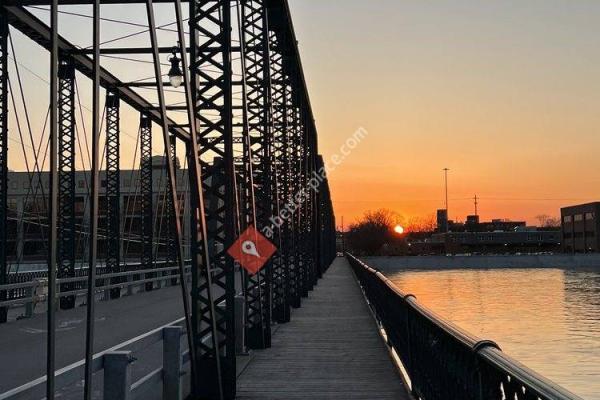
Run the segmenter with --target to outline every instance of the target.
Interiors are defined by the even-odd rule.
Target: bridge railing
[[[150,391],[154,392],[162,390],[163,398],[168,399],[181,400],[184,396],[184,377],[183,368],[189,361],[189,351],[182,346],[181,336],[185,334],[183,327],[183,318],[158,328],[99,353],[93,355],[92,374],[103,372],[103,400],[131,400],[147,398]],[[162,344],[162,365],[133,382],[131,367],[135,360],[135,353],[146,351],[151,346]],[[43,376],[28,383],[4,393],[0,393],[0,400],[9,400],[41,398],[47,377]],[[80,383],[84,374],[85,362],[81,360],[57,371],[55,380],[57,389],[70,388]]]
[[[417,399],[436,400],[444,400],[450,397],[468,400],[583,400],[577,396],[535,372],[503,353],[493,341],[481,339],[465,331],[418,303],[414,295],[404,293],[382,274],[347,252],[347,257],[378,321],[386,333],[388,344],[398,356],[409,379],[412,392]]]
[[[156,262],[155,268],[139,269],[140,264],[130,264],[123,267],[130,270],[122,272],[100,274],[96,278],[96,293],[106,292],[112,289],[126,289],[128,295],[132,295],[134,287],[140,287],[148,283],[157,283],[159,287],[163,285],[178,285],[179,268],[168,266],[167,262]],[[14,308],[25,307],[24,317],[31,317],[36,304],[46,301],[48,285],[47,276],[40,276],[30,280],[0,285],[0,291],[7,291],[6,301],[0,301],[0,307]],[[57,288],[56,292],[58,297],[74,296],[79,297],[85,296],[87,292],[87,268],[83,268],[77,277],[57,279]],[[61,284],[70,283],[73,289],[69,290],[62,290]],[[189,276],[191,266],[186,266],[186,272]]]

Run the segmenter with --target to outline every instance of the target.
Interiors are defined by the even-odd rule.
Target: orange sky
[[[340,145],[360,125],[371,133],[330,177],[338,223],[344,215],[346,225],[366,210],[387,207],[406,216],[430,215],[443,206],[443,167],[450,168],[450,217],[462,219],[473,211],[472,197],[476,194],[481,198],[479,208],[482,218],[524,219],[533,223],[537,214],[559,215],[560,206],[600,198],[600,171],[599,167],[600,87],[597,72],[600,65],[600,3],[589,1],[573,2],[559,1],[503,2],[441,1],[437,2],[379,0],[374,2],[347,0],[341,6],[338,0],[290,0],[320,135],[321,150],[326,156],[337,152]]]
[[[450,218],[460,219],[473,212],[472,196],[480,196],[479,212],[484,219],[499,218],[524,219],[534,224],[536,214],[558,215],[560,206],[600,199],[600,134],[600,81],[597,77],[600,64],[600,2],[589,0],[500,1],[440,0],[435,2],[384,0],[289,0],[319,133],[320,150],[326,159],[340,152],[340,146],[361,126],[370,133],[329,177],[338,223],[344,218],[346,226],[366,211],[386,207],[408,218],[431,215],[443,205],[443,167],[450,168]],[[14,32],[24,83],[35,139],[39,138],[47,103],[47,53]],[[61,15],[61,33],[80,46],[90,45],[92,28],[87,19]],[[132,168],[138,118],[137,114],[123,110],[122,168]],[[103,57],[102,64],[126,81],[152,75],[151,67]],[[103,6],[103,16],[145,24],[145,14],[142,6]],[[140,27],[102,22],[103,40],[138,31]],[[172,9],[157,4],[157,24],[173,22]],[[88,80],[79,80],[84,106],[90,107]],[[160,32],[159,41],[164,47],[176,43],[174,33]],[[120,45],[147,45],[148,37],[137,36]],[[14,118],[11,114],[11,145],[18,146]],[[23,158],[9,158],[10,168],[23,169]],[[154,136],[154,154],[162,153],[160,133]],[[91,8],[82,6],[63,9],[90,14]],[[36,15],[47,17],[46,11],[33,10]],[[83,111],[89,128],[89,111]],[[181,99],[169,95],[170,103]]]

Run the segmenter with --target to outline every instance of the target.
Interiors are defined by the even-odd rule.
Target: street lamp
[[[169,81],[173,88],[178,88],[182,84],[183,80],[183,73],[180,67],[180,60],[177,56],[178,48],[174,47],[172,50],[172,56],[167,60],[171,63],[171,67],[168,73]]]

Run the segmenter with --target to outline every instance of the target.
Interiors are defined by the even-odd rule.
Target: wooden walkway
[[[292,312],[292,322],[280,326],[273,336],[272,348],[254,352],[251,361],[238,379],[238,399],[248,400],[299,399],[337,399],[344,400],[409,399],[405,389],[379,333],[348,263],[345,259],[338,257],[308,299],[303,299],[301,308]]]

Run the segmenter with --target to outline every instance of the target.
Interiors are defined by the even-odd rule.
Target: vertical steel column
[[[152,147],[152,121],[146,113],[141,113],[140,118],[140,186],[141,208],[141,237],[142,241],[141,258],[141,269],[150,269],[153,265],[153,192],[152,188],[153,184]],[[149,282],[145,284],[146,291],[153,290],[153,283]],[[151,277],[151,274],[146,274],[147,279]]]
[[[92,70],[92,127],[91,160],[90,209],[90,220],[89,253],[86,305],[86,331],[85,354],[84,390],[84,400],[92,400],[93,376],[93,370],[92,366],[94,349],[96,267],[97,258],[98,226],[99,196],[100,142],[100,36],[100,0],[94,0],[92,9],[93,23],[92,27],[93,35],[92,47],[94,52]]]
[[[194,86],[193,94],[194,114],[198,131],[199,157],[203,170],[204,190],[207,198],[206,213],[208,236],[212,241],[210,258],[214,263],[213,286],[207,276],[195,273],[192,292],[193,308],[193,330],[197,352],[197,398],[218,399],[222,390],[223,398],[234,399],[236,390],[236,373],[234,315],[235,277],[233,260],[225,253],[235,239],[235,183],[233,148],[232,109],[231,28],[231,0],[191,0],[190,5],[191,51],[191,80]],[[201,342],[205,335],[213,335],[211,324],[215,324],[218,332],[217,343],[219,358],[215,358],[215,353],[209,345]],[[219,388],[219,377],[223,386]]]
[[[56,278],[58,199],[58,75],[59,63],[58,58],[59,54],[58,47],[58,0],[52,0],[50,11],[50,26],[51,30],[50,45],[50,130],[49,138],[50,144],[50,188],[48,214],[49,224],[48,253],[48,295],[47,305],[46,378],[46,400],[53,400],[55,387],[55,345],[56,331],[55,327],[56,307]]]
[[[299,308],[301,305],[301,300],[299,282],[301,273],[299,260],[298,247],[298,215],[294,212],[295,208],[294,197],[298,189],[298,165],[298,142],[296,113],[295,104],[296,86],[295,76],[289,74],[285,80],[286,84],[286,89],[284,101],[285,126],[284,126],[287,145],[286,148],[286,157],[287,171],[285,184],[287,188],[286,192],[285,204],[288,211],[288,232],[287,240],[289,276],[289,288],[290,304],[292,308]],[[284,65],[289,64],[289,60],[284,51]]]
[[[277,244],[279,248],[273,259],[272,300],[273,304],[272,319],[279,323],[290,322],[289,285],[290,277],[288,239],[288,222],[279,216],[286,204],[288,192],[288,179],[287,150],[285,102],[286,94],[286,87],[283,66],[282,50],[276,35],[270,31],[269,36],[270,52],[271,92],[272,128],[271,138],[272,160],[275,181],[272,182],[273,194],[272,207],[277,225],[273,228],[278,240]]]
[[[303,198],[303,202],[301,206],[301,246],[303,269],[302,296],[306,297],[312,288],[311,284],[312,280],[312,269],[310,247],[309,243],[311,218],[310,210],[311,204],[311,192],[309,184],[310,174],[310,169],[309,160],[310,152],[307,131],[308,127],[306,121],[306,116],[307,112],[305,99],[301,96],[299,107],[299,115],[301,127],[300,137],[302,150],[301,155],[302,183],[302,189],[304,194]]]
[[[76,123],[75,114],[75,69],[70,59],[66,58],[60,61],[59,69],[58,116],[59,131],[58,146],[58,184],[59,188],[58,209],[58,236],[57,273],[59,279],[75,277],[75,250],[76,246],[75,223],[75,209],[74,205],[75,197],[75,127]],[[59,302],[61,309],[72,309],[75,305],[75,295],[70,295],[66,297],[60,297]],[[60,287],[60,292],[66,292],[74,289],[73,283],[62,283]]]
[[[318,253],[317,266],[320,276],[324,273],[325,269],[326,255],[325,257],[326,249],[324,235],[325,228],[327,217],[327,212],[326,210],[327,204],[325,191],[327,182],[324,180],[321,184],[318,196],[318,221],[316,234],[318,242]],[[318,155],[317,160],[317,167],[321,170],[324,166],[322,155]]]
[[[309,155],[311,175],[311,181],[314,182],[311,199],[311,254],[313,279],[312,286],[316,285],[318,280],[322,277],[318,267],[319,242],[318,238],[319,216],[319,193],[322,183],[321,179],[324,169],[318,163],[318,147],[316,129],[314,124],[314,120],[310,119],[307,123],[308,129],[307,133],[311,155]]]
[[[7,204],[8,178],[8,95],[8,23],[4,11],[0,9],[0,226],[7,227],[8,202]],[[7,239],[7,229],[0,229],[0,285],[8,284]],[[0,307],[0,323],[7,322],[7,307]],[[0,291],[0,301],[7,300],[7,291]]]
[[[293,99],[294,105],[293,109],[294,129],[294,134],[296,145],[295,158],[294,162],[296,171],[295,178],[296,185],[293,195],[296,200],[306,188],[306,175],[304,158],[306,153],[305,149],[304,134],[304,121],[302,117],[303,108],[303,95],[301,91],[302,85],[297,67],[294,67],[294,95]],[[301,201],[295,201],[296,242],[296,262],[298,270],[296,286],[298,298],[307,297],[309,292],[305,287],[305,283],[308,273],[307,268],[308,264],[305,252],[305,226],[307,221],[305,211],[306,203],[302,195]]]
[[[333,209],[327,177],[325,177],[323,181],[322,188],[320,192],[321,202],[321,225],[320,229],[321,257],[321,270],[323,274],[335,257],[335,218],[333,213]],[[320,163],[322,164],[322,159],[320,156]]]
[[[271,152],[270,65],[269,52],[267,10],[264,0],[243,0],[241,15],[242,46],[245,50],[245,68],[247,88],[247,117],[252,159],[252,171],[254,175],[255,195],[255,224],[257,229],[261,231],[271,225],[270,219],[273,215]],[[255,349],[269,348],[271,344],[271,298],[272,262],[268,262],[258,274],[248,277],[246,284],[247,327],[246,338],[248,347]]]
[[[120,99],[117,91],[108,90],[106,96],[106,217],[107,221],[106,254],[106,261],[107,273],[115,273],[122,272],[121,265],[120,203],[121,201],[120,178]],[[110,299],[120,298],[120,288],[114,288],[110,290]],[[111,284],[116,284],[122,282],[122,278],[111,278]]]
[[[168,267],[173,267],[177,265],[177,242],[175,237],[176,229],[175,213],[173,208],[174,206],[171,196],[167,194],[165,197],[166,223],[166,244],[167,250],[166,259]],[[176,139],[175,135],[170,135],[170,148],[166,156],[171,158],[172,162],[175,167],[175,175],[177,172]],[[177,187],[176,176],[174,178],[174,186]],[[170,188],[171,184],[169,181],[167,191]],[[178,274],[175,271],[173,275]],[[172,178],[168,177],[169,180]]]

